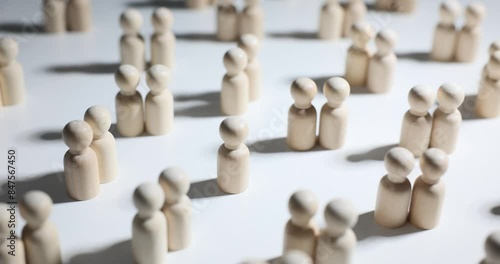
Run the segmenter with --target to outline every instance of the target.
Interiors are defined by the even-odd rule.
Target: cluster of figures
[[[43,0],[44,22],[44,30],[48,33],[55,33],[60,34],[66,32],[66,30],[76,32],[87,32],[92,30],[92,13],[91,0],[68,0],[66,3],[66,0]]]

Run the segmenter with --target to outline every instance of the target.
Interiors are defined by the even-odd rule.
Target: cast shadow
[[[383,227],[379,225],[375,222],[374,211],[371,211],[360,215],[357,223],[353,230],[355,232],[358,241],[362,241],[371,237],[392,237],[404,235],[419,232],[424,230],[419,229],[408,223],[402,227],[395,229],[391,229]]]
[[[266,154],[274,153],[297,152],[323,151],[326,150],[317,144],[313,149],[305,151],[296,151],[289,148],[286,142],[286,137],[281,137],[279,138],[275,138],[263,140],[256,141],[248,145],[250,152],[263,153],[268,153]]]
[[[492,208],[491,207],[490,213],[497,216],[500,216],[500,205],[496,206]]]
[[[62,140],[62,133],[59,129],[59,131],[43,131],[35,134],[35,138],[38,139],[45,141],[55,141]]]
[[[132,252],[131,240],[126,240],[115,244],[100,251],[96,252],[79,254],[71,258],[69,264],[86,264],[90,263],[95,264],[108,264],[112,263],[129,264],[134,264],[134,258]]]
[[[118,68],[120,66],[119,63],[88,63],[90,64],[74,65],[52,66],[47,69],[48,72],[57,73],[75,73],[96,74],[111,74],[115,72]]]
[[[402,52],[396,54],[397,58],[403,60],[410,60],[419,61],[423,62],[430,61],[430,53],[428,52]]]
[[[191,95],[183,95],[175,96],[175,101],[179,102],[198,101],[203,102],[202,104],[193,106],[186,109],[178,110],[174,111],[176,116],[201,117],[215,117],[222,116],[220,109],[220,92],[208,92],[204,93]]]
[[[476,102],[477,96],[475,95],[466,95],[464,101],[458,110],[459,110],[462,115],[462,119],[465,120],[474,120],[481,119],[481,118],[477,116],[475,112]]]
[[[144,1],[137,1],[129,2],[126,4],[130,7],[137,8],[160,7],[165,7],[171,9],[182,9],[186,8],[185,1],[177,0],[178,1],[164,0],[146,0]]]
[[[323,86],[327,80],[331,78],[336,77],[344,78],[344,76],[333,75],[331,76],[323,76],[311,78],[316,84],[318,89],[318,92],[323,93]],[[373,94],[364,86],[351,86],[351,89],[350,94]]]
[[[290,32],[276,32],[267,34],[272,38],[285,39],[294,39],[311,40],[318,39],[317,34],[316,32],[295,31],[294,31]]]
[[[175,35],[177,40],[200,41],[218,41],[215,37],[215,33],[176,33]]]
[[[217,183],[217,179],[207,179],[209,180],[204,180],[196,182],[192,182],[190,186],[190,188],[187,194],[190,199],[199,199],[222,196],[231,195],[231,194],[221,191]]]
[[[43,28],[41,25],[37,25],[28,23],[18,22],[6,22],[8,23],[4,23],[0,24],[0,32],[6,32],[20,34],[36,34],[45,33]]]
[[[356,154],[352,154],[347,157],[347,160],[351,162],[358,162],[370,160],[379,161],[383,161],[386,153],[391,149],[398,146],[398,144],[390,144],[392,145],[388,145],[380,147],[375,148],[363,153]]]

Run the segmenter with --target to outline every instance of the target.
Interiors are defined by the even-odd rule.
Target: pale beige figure
[[[432,118],[428,111],[434,103],[435,97],[434,91],[426,85],[417,85],[410,90],[408,97],[410,108],[410,110],[406,112],[403,119],[399,146],[408,149],[415,157],[419,157],[426,150],[427,150],[430,143],[431,132],[432,128]]]
[[[500,51],[500,41],[495,41],[490,44],[488,51],[490,58],[495,52]],[[484,79],[487,75],[487,64],[489,63],[486,63],[482,70],[481,78],[481,82],[483,81],[483,77]]]
[[[11,231],[15,230],[15,226],[12,222],[9,223],[10,218],[17,213],[16,210],[17,206],[13,205],[8,205],[4,203],[0,203],[0,263],[5,264],[26,264],[24,244],[22,240],[18,238],[18,236],[11,233]]]
[[[392,89],[394,78],[394,74],[397,63],[397,58],[394,52],[394,48],[397,40],[397,35],[393,30],[385,29],[378,33],[375,39],[377,50],[373,57],[370,60],[368,69],[367,88],[370,92],[377,93],[387,93]]]
[[[459,2],[455,0],[449,0],[442,3],[440,7],[440,20],[435,30],[431,53],[430,55],[433,60],[438,61],[442,61],[446,62],[453,61],[455,57],[457,41],[457,30],[455,24],[457,17],[461,14],[462,8]]]
[[[439,89],[437,95],[437,100],[439,104],[439,108],[434,111],[430,147],[440,149],[449,154],[453,153],[455,151],[460,128],[462,121],[462,116],[458,108],[463,103],[465,96],[463,88],[456,84],[452,83],[444,83]]]
[[[70,197],[76,200],[89,200],[97,196],[100,191],[100,186],[99,169],[97,156],[94,150],[90,148],[93,138],[93,131],[89,124],[83,121],[70,121],[64,128],[62,134],[64,142],[69,148],[64,157],[64,173],[67,192]]]
[[[375,220],[378,224],[387,228],[397,228],[402,226],[407,223],[407,221],[412,190],[410,181],[407,178],[413,169],[415,161],[413,154],[406,149],[400,147],[396,147],[388,151],[385,156],[385,167],[388,173],[381,180],[379,184],[375,209],[374,214]]]
[[[145,42],[143,37],[139,32],[141,27],[143,23],[143,18],[140,12],[134,9],[129,9],[121,14],[120,19],[120,25],[124,33],[120,39],[120,43],[121,65],[125,65],[128,64],[134,66],[139,72],[143,72],[145,68],[146,64],[145,53]]]
[[[10,106],[23,103],[25,99],[25,85],[23,68],[17,59],[19,48],[17,41],[9,37],[0,38],[0,90],[2,102],[4,106]]]
[[[349,83],[352,87],[361,86],[365,86],[367,81],[368,75],[368,68],[370,60],[372,53],[369,48],[368,45],[370,41],[374,36],[373,28],[369,24],[365,23],[356,23],[352,28],[352,45],[349,49],[347,54],[346,63],[345,78]]]
[[[216,39],[220,41],[235,41],[238,36],[238,12],[232,0],[221,0],[217,6],[217,24]]]
[[[65,0],[43,0],[44,26],[44,31],[48,33],[64,33],[66,30],[66,4]]]
[[[484,245],[485,249],[486,256],[484,260],[481,264],[500,264],[500,231],[496,231],[496,232],[491,233],[487,238]]]
[[[167,221],[164,214],[161,210],[165,200],[165,195],[160,185],[152,183],[146,183],[137,187],[133,195],[133,200],[138,212],[133,219],[132,228],[132,251],[134,258],[136,264],[164,264],[166,259],[168,246],[167,239]]]
[[[326,149],[338,149],[344,146],[345,142],[349,112],[347,107],[344,103],[345,99],[350,95],[350,86],[347,81],[339,77],[335,77],[326,81],[323,87],[323,92],[327,100],[321,110],[320,117],[319,140],[319,144]]]
[[[360,23],[365,21],[365,17],[367,12],[367,7],[363,0],[348,0],[348,1],[345,7],[345,11],[342,36],[346,38],[351,37],[352,28],[356,23]]]
[[[67,26],[68,31],[85,32],[91,31],[92,27],[92,6],[91,0],[69,0],[67,4],[66,18]]]
[[[219,133],[224,143],[219,147],[217,158],[217,182],[219,187],[223,192],[236,194],[245,191],[249,185],[249,162],[250,153],[248,148],[244,143],[244,141],[248,135],[248,125],[244,119],[236,117],[228,117],[220,124]]]
[[[51,198],[46,193],[39,191],[29,191],[23,196],[19,206],[21,216],[26,220],[26,224],[22,232],[22,238],[24,243],[26,254],[26,259],[28,264],[62,264],[59,238],[57,228],[49,218],[52,210],[53,203]]]
[[[162,135],[166,134],[172,130],[174,119],[174,106],[173,95],[168,89],[168,84],[170,80],[170,73],[167,67],[163,65],[153,65],[147,72],[146,81],[150,90],[145,100],[145,126],[148,133],[152,135]]]
[[[239,16],[239,33],[241,37],[246,34],[250,34],[254,35],[259,39],[264,39],[264,12],[261,5],[261,0],[246,0],[246,5],[242,11]]]
[[[375,6],[378,10],[391,11],[397,12],[408,13],[413,12],[416,8],[416,4],[417,0],[378,0],[375,2]]]
[[[192,209],[191,201],[187,194],[190,187],[190,182],[186,173],[182,170],[176,167],[171,167],[162,172],[159,178],[159,183],[163,189],[165,196],[165,202],[162,210],[166,217],[168,228],[168,247],[169,251],[175,251],[187,248],[191,244],[192,214]]]
[[[176,38],[174,34],[171,29],[174,19],[172,12],[168,9],[164,7],[160,7],[155,10],[152,16],[152,22],[155,32],[151,38],[151,65],[161,64],[164,65],[170,69],[174,67],[175,63],[175,58]]]
[[[455,59],[460,62],[471,62],[476,59],[482,36],[482,26],[481,24],[484,18],[486,12],[486,8],[482,4],[478,3],[474,3],[466,8],[465,13],[465,24],[461,30],[458,34],[457,41],[457,46]]]
[[[343,29],[344,21],[344,10],[340,4],[339,5],[339,0],[326,0],[321,9],[319,23],[318,36],[320,39],[329,40],[336,40],[341,38]]]
[[[222,83],[222,87],[220,97],[221,110],[222,114],[230,116],[235,115],[242,115],[247,111],[249,100],[249,79],[244,70],[246,68],[248,61],[248,57],[244,50],[236,47],[226,52],[223,59],[224,66],[226,70],[226,73],[223,78]]]
[[[84,113],[84,121],[89,124],[93,131],[93,140],[90,146],[94,151],[97,157],[98,163],[100,183],[108,183],[114,181],[118,176],[118,161],[115,138],[109,131],[111,124],[111,114],[104,106],[92,106]]]
[[[278,262],[277,264],[313,264],[313,261],[311,256],[300,250],[292,250],[285,252]]]
[[[421,229],[431,229],[437,226],[440,219],[445,193],[445,184],[441,179],[448,168],[448,156],[441,149],[431,148],[426,151],[420,159],[420,167],[422,171],[422,175],[416,179],[414,184],[410,208],[409,221],[415,226]]]
[[[328,203],[324,211],[324,215],[326,223],[326,227],[319,236],[316,254],[316,264],[347,264],[352,263],[352,259],[357,242],[357,238],[352,229],[356,224],[358,220],[358,214],[352,203],[345,200],[337,199]]]
[[[307,254],[309,257],[314,258],[316,247],[317,238],[319,233],[318,227],[313,218],[317,211],[318,207],[317,199],[312,192],[305,190],[299,190],[292,195],[289,200],[288,207],[291,217],[287,223],[285,228],[284,239],[283,254],[285,254],[291,250],[299,250]]]
[[[288,115],[288,123],[286,143],[290,149],[301,151],[309,150],[314,148],[316,144],[316,132],[317,112],[315,108],[312,104],[312,101],[317,93],[317,87],[314,81],[308,78],[303,77],[294,81],[291,86],[291,94],[294,100],[294,104],[289,108]]]
[[[186,0],[186,6],[191,9],[201,9],[207,7],[209,3],[209,0]]]
[[[492,118],[500,116],[500,51],[498,51],[491,55],[488,63],[485,68],[486,73],[482,78],[476,100],[476,110],[475,108],[476,115],[482,118]]]
[[[255,35],[247,34],[240,37],[238,41],[237,46],[242,49],[246,52],[248,58],[248,62],[246,67],[244,71],[247,75],[249,80],[249,100],[250,102],[258,100],[260,98],[261,90],[261,70],[260,61],[257,55],[259,51],[260,47],[259,39]]]
[[[141,94],[136,89],[140,81],[140,73],[136,68],[130,65],[121,65],[115,74],[115,81],[120,90],[116,95],[115,104],[117,117],[116,126],[118,131],[122,136],[129,137],[133,137],[141,135],[144,130],[144,119],[143,100]]]

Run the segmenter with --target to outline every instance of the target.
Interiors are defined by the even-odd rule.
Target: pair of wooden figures
[[[85,112],[84,121],[78,120],[69,122],[64,128],[62,132],[64,142],[69,148],[64,157],[64,173],[67,192],[70,197],[76,200],[88,200],[97,196],[100,191],[100,184],[108,183],[115,180],[118,175],[118,162],[115,138],[109,131],[111,124],[111,116],[109,112],[105,107],[99,106],[92,106]]]
[[[23,103],[25,99],[25,84],[23,67],[16,58],[19,52],[19,45],[15,39],[6,37],[2,37],[0,40],[0,107],[5,106],[10,106]]]
[[[376,9],[378,10],[395,12],[408,13],[412,12],[416,9],[417,1],[418,0],[376,0],[375,5]]]
[[[220,0],[217,6],[217,28],[215,36],[218,41],[233,41],[237,40],[238,36],[242,36],[246,34],[250,34],[254,35],[260,40],[264,38],[264,13],[261,4],[261,0],[246,0],[246,5],[240,14],[234,4],[234,0]]]
[[[364,21],[367,11],[367,7],[363,0],[349,0],[344,7],[341,5],[339,0],[326,0],[321,9],[319,23],[318,38],[326,40],[336,40],[343,37],[346,38],[351,37],[352,26],[356,23]]]
[[[43,0],[43,8],[45,23],[45,31],[49,33],[63,33],[67,30],[77,32],[87,32],[92,30],[92,13],[91,0],[68,0],[66,4],[66,0]]]
[[[152,183],[146,183],[137,187],[133,195],[133,200],[138,212],[133,219],[132,228],[132,251],[136,263],[159,264],[164,264],[167,256],[167,251],[175,251],[187,248],[191,242],[191,200],[187,195],[190,185],[189,179],[186,173],[178,167],[172,167],[163,171],[160,175],[158,184]]]
[[[413,190],[410,182],[407,177],[414,168],[414,157],[412,153],[406,149],[401,147],[396,147],[387,152],[385,158],[385,164],[388,174],[381,179],[378,190],[375,212],[375,219],[378,224],[387,228],[399,228],[408,222],[421,229],[431,229],[437,226],[439,222],[443,205],[445,193],[445,185],[441,178],[445,173],[448,167],[448,157],[445,152],[437,148],[433,148],[426,150],[420,159],[421,176],[417,178],[414,184]]]
[[[484,118],[494,118],[500,116],[500,42],[494,42],[489,48],[490,59],[483,69],[481,76],[481,80],[478,93],[476,99],[475,111],[477,116]]]
[[[140,34],[140,30],[143,24],[143,18],[141,13],[135,9],[128,9],[120,15],[120,24],[124,33],[120,40],[120,45],[121,65],[132,65],[140,72],[144,71],[146,67],[146,50],[144,37]],[[151,65],[155,65],[160,64],[172,69],[175,63],[175,50],[176,38],[171,29],[174,19],[172,12],[168,9],[164,7],[156,8],[152,15],[151,20],[154,29],[154,33],[151,37]]]
[[[139,71],[133,65],[121,65],[115,74],[115,81],[120,90],[116,96],[115,100],[117,120],[116,126],[119,133],[125,137],[135,137],[143,134],[144,130],[151,135],[163,135],[168,133],[172,130],[174,119],[174,107],[173,96],[168,87],[170,79],[170,71],[166,66],[158,64],[151,67],[146,74],[146,82],[150,90],[145,99],[145,104],[141,95],[137,89],[141,79]]]
[[[462,12],[462,5],[456,0],[449,0],[442,3],[440,7],[440,21],[437,26],[435,31],[431,54],[431,59],[438,61],[448,62],[452,61],[463,62],[473,62],[477,56],[477,51],[479,47],[482,34],[481,24],[484,19],[486,11],[485,7],[480,3],[475,3],[471,4],[466,8],[465,15],[465,23],[461,30],[457,30],[455,22]]]

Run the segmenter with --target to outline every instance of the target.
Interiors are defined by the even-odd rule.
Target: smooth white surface
[[[320,0],[272,1],[264,1],[266,37],[259,55],[263,69],[262,100],[252,104],[246,116],[250,129],[248,144],[265,140],[251,156],[251,186],[244,194],[193,199],[193,244],[189,249],[169,254],[169,263],[237,263],[248,257],[271,259],[281,254],[284,226],[288,219],[287,202],[291,193],[300,188],[310,189],[317,195],[321,206],[316,218],[324,226],[322,211],[327,202],[334,198],[350,199],[362,215],[356,231],[360,239],[355,258],[357,263],[477,263],[484,257],[483,244],[486,236],[500,225],[499,120],[464,120],[456,153],[450,157],[450,167],[445,177],[447,192],[441,224],[434,230],[405,234],[411,227],[385,232],[376,226],[369,214],[374,208],[378,182],[385,172],[382,160],[387,146],[398,142],[402,118],[408,108],[407,91],[418,83],[429,84],[436,89],[444,82],[452,81],[464,86],[467,95],[476,93],[481,70],[487,59],[487,47],[497,37],[499,1],[485,0],[488,10],[479,59],[471,64],[446,64],[421,61],[400,55],[394,89],[387,95],[353,94],[347,99],[350,115],[346,147],[337,151],[314,151],[299,153],[285,151],[287,109],[293,103],[288,88],[294,79],[303,76],[320,79],[320,87],[326,78],[343,74],[348,40],[332,43],[310,38],[317,29]],[[104,105],[114,113],[114,98],[118,90],[112,76],[119,58],[118,41],[121,33],[118,23],[119,14],[134,1],[145,16],[144,35],[148,40],[152,32],[150,16],[155,5],[145,0],[93,0],[94,32],[87,34],[46,35],[21,33],[23,23],[39,22],[41,1],[1,0],[0,26],[5,33],[6,23],[13,23],[20,46],[19,59],[26,69],[27,101],[25,105],[0,109],[1,156],[5,158],[8,146],[18,149],[18,190],[39,189],[46,191],[56,200],[51,219],[58,225],[64,260],[73,263],[131,263],[129,246],[132,218],[136,212],[131,200],[133,191],[142,182],[157,181],[160,171],[172,165],[185,169],[193,183],[216,178],[216,151],[222,142],[217,132],[223,117],[218,116],[218,98],[223,75],[222,54],[236,44],[211,41],[215,26],[214,9],[198,11],[175,8],[174,31],[178,36],[176,65],[170,87],[174,94],[176,114],[174,131],[164,137],[117,138],[120,173],[118,180],[102,186],[100,195],[91,201],[66,202],[64,185],[59,181],[63,156],[67,148],[59,137],[60,131],[68,121],[82,119],[86,108],[97,104]],[[429,51],[438,14],[438,0],[421,0],[417,12],[412,15],[391,15],[370,11],[368,18],[376,28],[390,27],[399,34],[397,54]],[[213,182],[193,185],[199,192],[212,193]],[[314,102],[318,111],[326,100],[320,92]],[[410,177],[412,182],[420,173],[417,165]],[[140,90],[144,96],[147,92],[144,80]],[[4,183],[6,175],[2,168],[0,183]],[[94,62],[104,71],[95,73]]]

